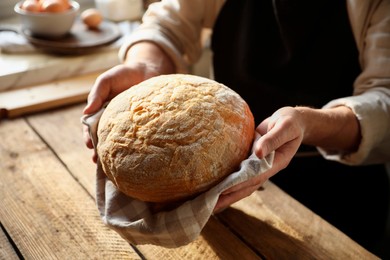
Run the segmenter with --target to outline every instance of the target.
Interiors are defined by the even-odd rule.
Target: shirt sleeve
[[[324,150],[318,147],[319,152],[327,159],[331,160],[335,160],[345,164],[354,165],[379,163],[383,163],[390,160],[390,89],[384,88],[375,88],[355,96],[333,100],[324,107],[328,108],[340,106],[347,106],[354,112],[360,124],[362,139],[359,147],[356,152],[347,154],[329,151]]]
[[[179,73],[188,71],[188,65],[195,63],[200,57],[202,52],[201,33],[203,28],[212,28],[215,19],[224,1],[200,0],[162,0],[162,1],[151,4],[145,13],[142,19],[142,24],[132,34],[121,47],[119,51],[119,59],[123,62],[129,48],[134,44],[141,41],[151,41],[159,45],[171,58],[176,66],[176,69]]]
[[[332,151],[328,151],[318,148],[324,157],[331,160],[336,160],[346,164],[354,165],[363,164],[382,163],[390,161],[390,0],[378,1],[364,2],[367,8],[362,8],[358,5],[355,5],[360,9],[355,13],[349,14],[354,16],[352,20],[352,26],[354,26],[354,19],[362,25],[358,34],[358,42],[362,43],[359,47],[362,72],[356,80],[354,84],[354,91],[353,96],[339,99],[329,102],[325,107],[334,107],[343,105],[349,107],[355,114],[360,123],[362,139],[359,147],[356,152],[348,154]],[[357,3],[358,1],[349,1]]]

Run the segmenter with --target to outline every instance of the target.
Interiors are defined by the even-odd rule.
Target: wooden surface
[[[149,245],[132,246],[128,244],[115,232],[106,227],[101,221],[95,203],[95,166],[91,161],[92,152],[84,146],[80,121],[81,112],[84,104],[79,104],[14,119],[0,120],[0,259],[17,259],[21,257],[28,259],[265,259],[376,259],[376,257],[283,192],[270,182],[262,189],[210,219],[199,238],[194,242],[180,248],[172,249]]]
[[[13,90],[0,92],[0,119],[5,117],[12,118],[23,115],[50,109],[70,104],[79,103],[86,100],[91,87],[97,77],[101,72],[89,74],[73,78],[55,81],[50,83]]]

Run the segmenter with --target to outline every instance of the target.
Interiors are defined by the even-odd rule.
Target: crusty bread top
[[[156,202],[170,202],[188,198],[210,188],[239,167],[240,162],[248,156],[254,136],[254,121],[253,116],[246,102],[236,93],[227,87],[214,81],[202,77],[179,74],[173,74],[154,77],[130,88],[117,96],[109,103],[100,120],[98,130],[98,141],[97,152],[104,171],[108,177],[117,187],[121,191],[129,196],[145,201]]]

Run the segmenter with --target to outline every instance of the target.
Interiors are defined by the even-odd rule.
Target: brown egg
[[[71,8],[71,4],[70,4],[69,0],[62,0],[63,3],[66,9],[70,9]]]
[[[26,0],[24,1],[23,1],[20,7],[22,9],[26,11],[33,12],[38,12],[40,11],[40,7],[38,1],[34,0]]]
[[[103,19],[101,14],[98,10],[94,8],[89,8],[91,9],[87,9],[81,13],[81,18],[84,24],[87,25],[88,28],[92,29],[96,29],[101,23]]]
[[[63,12],[67,10],[68,8],[64,3],[64,1],[62,0],[42,0],[40,1],[41,7],[41,11],[44,12],[50,12],[54,13]]]

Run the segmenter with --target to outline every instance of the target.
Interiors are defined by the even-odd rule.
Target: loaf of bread
[[[246,102],[235,92],[229,88],[212,80],[196,76],[180,74],[174,74],[154,77],[128,89],[111,100],[99,121],[97,153],[104,172],[119,190],[129,196],[146,202],[176,202],[190,198],[210,188],[218,183],[229,174],[237,170],[242,160],[246,159],[250,152],[254,136],[254,118]]]

